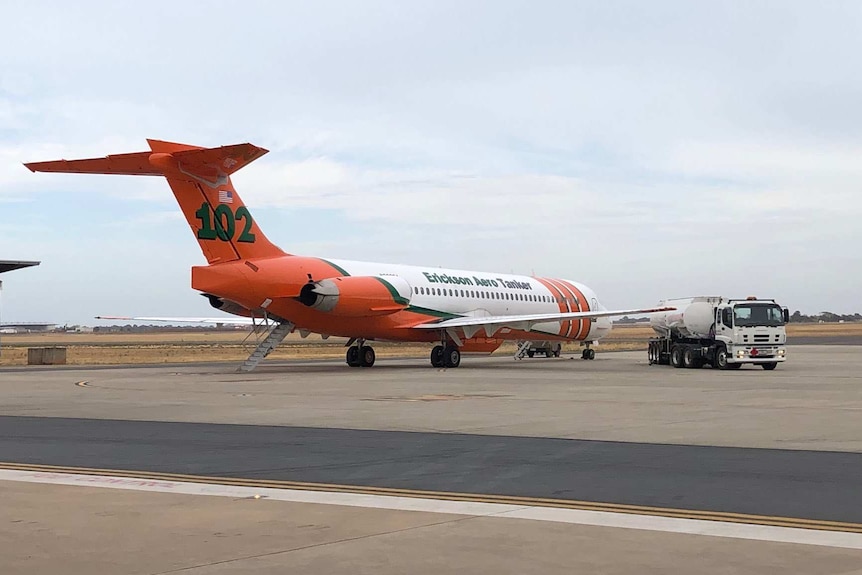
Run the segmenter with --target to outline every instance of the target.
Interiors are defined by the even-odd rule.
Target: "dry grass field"
[[[194,332],[123,333],[119,334],[79,333],[9,334],[0,336],[0,365],[26,365],[28,347],[67,347],[67,363],[77,365],[139,364],[223,361],[238,362],[244,360],[256,345],[255,337],[244,331],[213,331]],[[325,341],[313,335],[303,340],[298,334],[291,334],[269,357],[275,359],[343,358],[345,351],[343,338],[331,338]],[[645,325],[615,326],[610,336],[601,342],[599,351],[632,350],[645,350],[647,341],[654,333]],[[790,324],[787,329],[790,337],[859,337],[862,344],[862,323],[839,324]],[[431,344],[393,343],[374,343],[378,357],[423,357],[429,353]],[[511,355],[515,349],[514,343],[507,343],[494,353],[501,355]],[[564,345],[564,352],[578,352],[578,346],[573,344]]]

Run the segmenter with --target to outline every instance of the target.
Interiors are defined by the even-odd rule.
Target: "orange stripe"
[[[566,307],[565,311],[570,312],[581,311],[578,309],[573,309],[571,305],[573,301],[578,302],[573,292],[571,292],[561,280],[548,278],[548,281],[552,283],[560,292],[563,298]],[[569,320],[568,321],[569,328],[566,335],[567,339],[573,339],[580,330],[581,329],[580,320]],[[575,331],[574,326],[576,321],[578,322],[578,327]]]
[[[590,311],[589,303],[583,293],[576,287],[569,282],[563,280],[559,281],[572,290],[579,302],[579,311]],[[581,327],[578,333],[577,338],[578,340],[582,340],[586,339],[590,331],[592,321],[588,319],[581,322]]]
[[[553,294],[557,294],[555,298],[558,304],[560,313],[564,313],[566,309],[563,299],[562,294],[557,287],[553,285],[550,281],[544,278],[540,278],[536,277],[535,279],[541,283]],[[564,320],[560,322],[560,330],[558,335],[562,337],[566,337],[566,333],[571,330],[571,320]]]
[[[569,301],[573,301],[575,305],[572,309],[573,312],[578,312],[583,311],[580,300],[578,299],[577,294],[572,288],[570,284],[560,279],[554,280],[561,285],[563,290],[569,293],[571,297]],[[583,328],[583,320],[572,320],[577,322],[577,327],[570,336],[572,339],[579,340],[579,335]]]

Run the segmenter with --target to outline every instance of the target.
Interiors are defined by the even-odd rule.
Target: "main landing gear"
[[[433,348],[431,354],[431,363],[433,367],[438,367],[454,368],[460,366],[461,357],[461,353],[458,347],[452,344],[448,344],[446,345],[438,345]]]
[[[374,350],[371,346],[364,345],[364,340],[358,339],[355,345],[351,345],[346,352],[346,362],[351,367],[370,367],[374,365],[376,357]]]
[[[595,360],[595,350],[590,347],[589,343],[587,343],[585,348],[582,350],[582,354],[581,358],[584,360]]]

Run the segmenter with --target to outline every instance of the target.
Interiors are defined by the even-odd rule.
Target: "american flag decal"
[[[218,190],[218,202],[224,204],[224,203],[231,204],[233,203],[233,195],[231,191],[225,190]]]

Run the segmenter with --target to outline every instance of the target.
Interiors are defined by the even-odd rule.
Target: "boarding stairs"
[[[257,346],[248,358],[238,367],[237,371],[242,372],[252,372],[264,358],[283,341],[286,337],[295,327],[293,323],[289,322],[279,322]]]
[[[532,345],[532,341],[524,341],[519,344],[517,351],[514,356],[514,359],[519,360],[526,356],[528,352]]]

